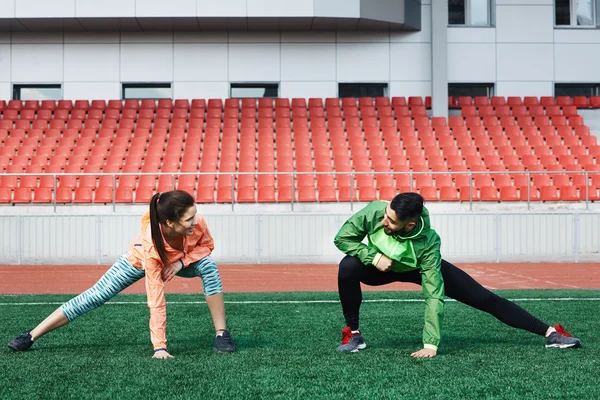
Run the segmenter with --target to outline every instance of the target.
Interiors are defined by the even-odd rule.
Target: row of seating
[[[405,106],[424,106],[431,109],[432,100],[430,96],[425,97],[413,96],[407,97],[396,96],[392,97],[326,98],[324,102],[322,98],[295,98],[291,99],[285,98],[235,99],[194,99],[190,101],[185,99],[135,100],[69,100],[45,100],[41,101],[31,100],[12,100],[8,101],[0,100],[0,113],[6,110],[66,110],[86,110],[159,109],[176,109],[255,108],[328,108],[340,107],[344,109],[356,107]],[[600,96],[576,96],[572,97],[564,96],[553,97],[549,96],[536,97],[532,96],[521,97],[481,96],[460,96],[456,97],[450,96],[447,101],[450,108],[457,108],[474,105],[479,106],[548,106],[552,105],[565,106],[573,105],[578,108],[600,108]]]
[[[579,108],[600,108],[600,96],[572,96],[556,96],[558,97],[546,96],[537,97],[533,96],[527,96],[523,98],[514,96],[505,97],[497,96],[490,97],[484,96],[477,96],[473,97],[467,96],[459,96],[457,97],[450,97],[448,104],[450,108],[460,108],[473,105],[478,106],[485,106],[489,105],[494,106],[535,106],[539,105],[546,106],[554,105],[565,106],[573,105]]]
[[[360,188],[324,186],[316,188],[312,186],[303,186],[296,188],[289,186],[280,187],[266,186],[256,190],[251,187],[243,187],[235,189],[226,186],[217,188],[200,186],[195,190],[189,186],[175,186],[166,184],[159,188],[122,186],[101,186],[96,188],[84,187],[73,188],[65,187],[54,189],[50,187],[26,188],[16,188],[12,194],[11,189],[0,187],[0,203],[26,204],[31,203],[102,203],[147,203],[156,191],[165,191],[177,188],[188,192],[193,195],[198,203],[229,203],[233,201],[241,203],[335,202],[346,202],[355,201],[366,202],[380,199],[389,200],[398,192],[415,191],[423,195],[426,201],[482,201],[486,202],[517,201],[600,201],[599,185],[567,186],[546,186],[539,188],[532,185],[517,188],[513,186],[498,187],[490,185],[477,188],[446,186],[441,187],[427,186],[398,186],[366,187]]]
[[[543,106],[539,105],[531,106],[515,106],[511,107],[506,105],[500,106],[490,106],[492,105],[478,106],[471,105],[461,107],[461,113],[463,117],[478,116],[482,117],[489,116],[503,117],[504,116],[512,116],[516,117],[523,116],[531,116],[533,117],[546,115],[550,117],[557,116],[566,116],[566,117],[579,115],[577,107],[572,105],[562,106],[555,105]]]

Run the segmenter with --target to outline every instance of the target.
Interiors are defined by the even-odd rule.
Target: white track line
[[[300,300],[265,300],[263,301],[225,301],[226,304],[255,304],[259,305],[266,304],[339,304],[339,300],[308,300],[304,301]],[[519,302],[561,301],[600,301],[600,298],[570,298],[523,298],[509,299],[510,301]],[[371,300],[363,300],[364,303],[420,303],[424,301],[423,299],[375,299]],[[0,303],[0,306],[26,306],[49,305],[61,305],[65,302],[16,302],[14,303]],[[127,302],[115,301],[108,301],[106,305],[146,305],[146,302],[136,301]],[[207,304],[203,301],[171,301],[166,304],[181,305],[192,304]],[[446,299],[445,302],[457,302],[453,299]]]

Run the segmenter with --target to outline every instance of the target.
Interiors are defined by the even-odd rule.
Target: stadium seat
[[[559,187],[560,195],[560,199],[563,201],[580,201],[581,199],[576,186],[561,186]]]
[[[541,187],[540,197],[541,201],[559,201],[560,199],[559,195],[558,188],[554,186],[544,186],[546,187]]]
[[[53,193],[51,188],[43,187],[39,187],[34,189],[34,194],[33,203],[51,203],[52,201],[52,193]]]

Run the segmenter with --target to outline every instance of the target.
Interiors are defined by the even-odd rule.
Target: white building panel
[[[554,58],[556,71],[555,76],[556,82],[600,82],[600,53],[598,44],[555,44],[555,54]]]
[[[0,18],[15,18],[15,0],[0,0]]]
[[[7,99],[8,99],[12,98],[11,89],[11,83],[7,82],[0,82],[0,98]]]
[[[334,81],[326,82],[304,82],[282,81],[280,87],[280,96],[286,98],[293,98],[295,97],[308,99],[309,98],[319,98],[338,97],[338,83]]]
[[[174,32],[174,43],[227,43],[229,34],[226,32]]]
[[[99,18],[122,17],[135,17],[135,12],[136,0],[104,0],[100,1],[96,0],[76,0],[76,18]]]
[[[173,81],[173,44],[135,44],[123,43],[121,46],[121,82],[169,82]]]
[[[55,0],[51,1],[45,0],[14,0],[15,4],[15,18],[75,18],[75,0]]]
[[[549,6],[498,6],[496,11],[497,41],[500,43],[553,43],[554,9],[551,5]]]
[[[336,39],[338,43],[390,43],[390,32],[382,32],[374,31],[376,32],[360,31],[339,31],[336,35]]]
[[[280,80],[280,45],[267,43],[255,44],[239,44],[233,43],[229,45],[229,80],[233,82],[250,82],[254,81],[267,82],[276,82]]]
[[[315,0],[314,8],[315,16],[318,17],[335,17],[356,18],[360,18],[360,0]]]
[[[246,43],[250,44],[263,43],[280,43],[281,39],[281,34],[278,32],[230,32],[228,36],[229,43]]]
[[[294,32],[283,31],[281,34],[281,42],[284,43],[336,43],[336,32],[328,31],[323,32],[317,31],[298,32]]]
[[[391,53],[391,80],[404,81],[427,81],[432,79],[431,43],[393,43],[390,45]]]
[[[448,43],[448,78],[449,82],[488,82],[492,83],[496,81],[496,44],[464,43]]]
[[[432,95],[432,84],[430,80],[425,81],[391,81],[388,95],[392,97],[397,96],[402,96],[406,97],[411,96],[419,96],[423,97]]]
[[[209,0],[197,0],[197,15],[200,17],[245,17],[247,14],[246,0],[223,0],[219,1]]]
[[[64,44],[64,82],[88,82],[119,81],[119,67],[120,61],[119,48],[119,44]]]
[[[541,81],[531,82],[521,82],[497,81],[495,94],[498,96],[502,96],[506,97],[511,96],[518,96],[522,97],[527,96],[553,96],[554,90],[554,86],[552,81],[540,82]]]
[[[497,47],[498,71],[497,75],[499,81],[553,81],[554,77],[554,67],[553,44],[515,44],[517,43],[505,44],[499,43]]]
[[[578,44],[591,43],[600,44],[600,29],[554,29],[554,40],[556,44],[560,43],[562,44],[569,43],[574,44]]]
[[[11,82],[11,45],[0,45],[0,82]],[[0,97],[0,99],[6,99],[11,97]]]
[[[294,2],[277,0],[247,0],[247,15],[250,17],[278,17],[282,16],[291,17],[312,17],[314,14],[313,0],[294,0]]]
[[[12,45],[12,52],[11,64],[12,74],[12,81],[16,83],[63,82],[63,45],[59,44],[41,44],[39,45]]]
[[[385,82],[390,80],[390,43],[338,43],[336,51],[337,63],[337,81],[342,82]]]
[[[448,27],[447,32],[448,43],[496,43],[496,28],[488,28],[482,27],[472,28],[452,27]]]
[[[135,10],[136,17],[187,17],[196,15],[197,5],[196,0],[171,0],[167,1],[159,0],[144,0],[142,1],[136,1]]]
[[[335,44],[331,43],[305,44],[307,43],[286,43],[281,45],[281,81],[335,81],[336,77],[336,57]]]
[[[223,82],[181,82],[175,81],[173,87],[173,95],[175,99],[188,99],[203,98],[207,99],[212,98],[218,98],[223,99],[229,97],[229,82],[225,81]]]
[[[228,50],[226,44],[222,44],[176,43],[174,51],[174,81],[227,81],[228,61]]]
[[[83,99],[91,100],[92,99],[103,99],[107,100],[114,99],[121,99],[121,84],[118,80],[113,82],[65,82],[63,86],[63,97],[70,100]]]
[[[144,43],[148,44],[159,43],[173,43],[173,32],[129,32],[125,31],[121,33],[121,42],[134,44],[135,43]]]

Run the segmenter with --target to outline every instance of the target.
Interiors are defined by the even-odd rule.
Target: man
[[[507,325],[545,336],[546,347],[573,348],[581,346],[581,341],[567,333],[559,324],[551,327],[537,319],[517,305],[490,292],[463,271],[441,258],[439,235],[431,228],[428,210],[423,206],[424,199],[417,193],[403,193],[396,196],[391,203],[383,201],[374,201],[346,221],[336,236],[334,242],[336,246],[347,255],[340,263],[338,277],[339,296],[347,326],[342,332],[342,343],[337,349],[342,352],[355,352],[366,347],[365,341],[359,330],[359,311],[362,300],[361,282],[372,287],[395,282],[411,282],[421,285],[425,300],[425,323],[423,331],[423,348],[411,354],[412,358],[435,357],[441,340],[441,329],[444,312],[444,295],[475,308],[489,313]],[[361,243],[366,235],[368,239],[368,244]]]

